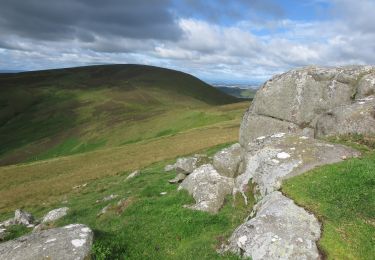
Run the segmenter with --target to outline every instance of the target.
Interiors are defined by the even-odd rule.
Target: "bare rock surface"
[[[213,158],[213,165],[217,172],[222,175],[227,177],[231,177],[232,178],[237,176],[239,169],[239,168],[241,161],[242,149],[240,145],[241,144],[236,143],[231,146],[220,151],[215,154]]]
[[[231,251],[245,257],[250,257],[254,260],[267,259],[320,259],[319,252],[316,243],[320,237],[320,224],[314,216],[298,206],[291,200],[282,195],[279,191],[271,193],[265,197],[255,206],[256,216],[243,224],[236,229],[229,240],[229,244],[224,247],[223,251]]]
[[[199,167],[184,180],[179,187],[179,189],[185,189],[192,195],[197,204],[188,206],[187,207],[192,209],[197,210],[205,211],[213,213],[217,213],[222,206],[224,202],[225,196],[232,193],[234,183],[233,182],[233,178],[224,177],[217,172],[212,165],[208,164]]]
[[[374,81],[375,66],[349,66],[335,68],[325,67],[307,67],[290,71],[280,75],[276,75],[265,83],[258,91],[249,109],[244,116],[240,131],[240,144],[244,147],[252,140],[260,136],[267,135],[277,132],[285,132],[301,134],[306,134],[306,132],[313,134],[316,126],[316,122],[319,116],[334,108],[352,104],[357,99],[362,99],[374,94],[375,79]]]
[[[18,224],[27,226],[33,224],[34,222],[34,217],[29,213],[20,209],[18,209],[15,211],[14,224]]]
[[[64,208],[60,208],[49,211],[43,218],[41,222],[41,223],[45,223],[52,222],[56,221],[60,219],[68,214],[69,208],[67,207],[62,207]]]
[[[46,230],[29,234],[14,240],[5,242],[0,244],[0,259],[25,260],[53,259],[76,260],[89,259],[93,238],[93,233],[89,227],[81,224],[73,224],[64,227]]]
[[[254,142],[249,144],[244,155],[245,169],[244,173],[237,177],[235,183],[235,192],[239,191],[244,194],[244,190],[250,180],[257,185],[257,189],[262,197],[280,188],[282,180],[299,175],[317,166],[338,162],[345,158],[359,156],[358,152],[350,148],[340,145],[327,143],[313,138],[291,134],[279,133],[273,135],[258,137]]]
[[[316,133],[317,137],[353,134],[374,135],[375,133],[375,96],[371,96],[362,99],[358,99],[355,103],[348,105],[342,106],[335,108],[321,116],[318,118],[316,126],[317,131]]]
[[[168,181],[170,184],[174,184],[182,182],[186,177],[186,175],[182,173],[178,173],[174,178]]]

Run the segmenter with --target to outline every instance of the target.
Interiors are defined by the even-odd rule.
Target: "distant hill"
[[[191,75],[177,71],[144,65],[103,65],[19,73],[0,75],[0,165],[43,159],[59,156],[90,151],[105,147],[111,147],[172,134],[182,130],[214,123],[226,118],[230,119],[230,115],[220,114],[209,109],[213,107],[238,102],[237,98],[225,94]]]
[[[257,90],[249,88],[232,87],[218,86],[216,88],[223,92],[227,94],[235,97],[244,99],[248,99],[252,100],[253,99],[255,95]]]

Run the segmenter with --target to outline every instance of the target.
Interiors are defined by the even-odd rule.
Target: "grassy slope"
[[[327,255],[328,259],[372,259],[375,255],[375,150],[371,150],[356,142],[353,146],[367,152],[363,158],[353,159],[336,164],[322,167],[311,171],[305,174],[291,179],[285,182],[282,189],[288,196],[292,198],[299,204],[305,207],[316,215],[323,224],[323,232],[322,237],[319,243],[321,249]],[[354,144],[350,142],[344,142],[347,144]]]
[[[84,152],[127,144],[177,133],[181,131],[234,119],[233,114],[220,113],[214,107],[238,101],[224,94],[194,77],[180,72],[148,66],[132,65],[112,65],[110,66],[96,66],[57,70],[0,75],[0,166],[25,161],[31,161]]]
[[[59,226],[71,223],[83,223],[88,225],[95,231],[95,241],[93,249],[94,256],[98,259],[215,259],[220,257],[215,251],[221,243],[227,239],[235,227],[239,225],[251,211],[253,200],[249,205],[245,206],[241,197],[234,200],[229,196],[224,208],[216,215],[184,209],[183,205],[193,203],[193,199],[184,191],[177,192],[177,186],[168,184],[168,180],[174,176],[175,172],[165,173],[163,169],[165,164],[173,161],[163,161],[147,167],[141,171],[141,175],[130,180],[126,180],[129,171],[125,171],[126,167],[122,167],[123,171],[118,171],[115,175],[90,181],[86,187],[72,190],[58,201],[51,203],[37,203],[26,206],[27,210],[40,217],[53,207],[67,206],[71,209],[69,215],[53,225]],[[95,202],[111,194],[118,194],[118,198],[111,202]],[[17,235],[27,232],[24,228],[16,227],[9,239]],[[220,145],[208,150],[200,151],[211,155],[226,145]],[[97,218],[97,215],[104,206],[111,205],[108,213]],[[228,259],[239,259],[233,255],[226,255],[219,258]],[[0,219],[4,219],[10,216],[11,212],[0,214]],[[121,206],[116,205],[121,198],[126,200]],[[160,195],[161,192],[168,192],[165,196]]]

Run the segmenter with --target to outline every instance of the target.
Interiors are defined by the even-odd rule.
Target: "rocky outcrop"
[[[279,133],[273,135],[258,137],[254,142],[249,143],[243,156],[245,164],[245,171],[235,179],[235,192],[239,192],[243,193],[249,182],[255,183],[260,197],[262,197],[280,188],[283,180],[303,173],[318,166],[338,162],[346,158],[359,156],[358,152],[342,145],[332,144],[308,137],[291,134]]]
[[[339,135],[357,134],[368,135],[375,135],[375,96],[369,97],[357,100],[355,103],[348,105],[338,107],[331,110],[326,113],[318,118],[316,125],[316,136],[319,137]]]
[[[225,246],[223,251],[231,251],[245,257],[250,257],[254,260],[269,259],[319,259],[319,252],[316,243],[320,236],[320,224],[314,216],[295,204],[292,200],[288,199],[279,192],[273,192],[262,199],[256,206],[254,210],[257,212],[256,216],[247,221],[236,229],[229,240],[229,244]]]
[[[232,178],[237,176],[238,174],[241,161],[242,150],[241,146],[237,143],[216,153],[213,158],[213,165],[216,170],[223,176],[230,177]]]
[[[40,259],[54,259],[77,260],[89,259],[93,238],[93,233],[91,229],[84,225],[78,224],[73,224],[64,227],[46,230],[39,232],[32,233],[14,240],[5,242],[0,244],[0,258],[3,259],[21,260]]]
[[[185,189],[192,195],[196,202],[196,205],[185,206],[191,209],[205,211],[213,213],[217,213],[222,206],[224,202],[225,196],[232,193],[234,183],[233,182],[233,178],[229,178],[221,175],[216,171],[212,165],[206,164],[198,168],[192,173],[183,181],[179,187],[179,189]]]
[[[330,68],[316,67],[309,67],[290,71],[280,75],[275,76],[269,80],[259,89],[251,106],[244,116],[240,131],[240,144],[244,147],[252,140],[260,136],[269,135],[278,132],[296,133],[305,135],[314,136],[317,129],[316,123],[319,117],[331,110],[337,107],[351,105],[358,99],[362,99],[374,94],[374,80],[375,67],[369,66],[351,66],[349,67]]]

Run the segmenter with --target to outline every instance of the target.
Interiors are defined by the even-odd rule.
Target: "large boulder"
[[[213,213],[217,213],[222,206],[224,202],[225,196],[232,193],[234,183],[232,178],[222,176],[216,171],[212,165],[208,164],[199,167],[192,173],[186,177],[179,187],[179,189],[185,189],[192,195],[197,204],[186,207],[196,210],[206,211]]]
[[[314,216],[295,204],[294,202],[276,191],[266,196],[255,206],[256,216],[243,224],[236,229],[229,240],[229,244],[223,248],[223,251],[230,251],[238,254],[244,257],[250,257],[254,260],[269,259],[320,259],[319,252],[316,243],[320,237],[320,224]]]
[[[244,155],[245,167],[245,171],[235,179],[235,192],[241,192],[244,196],[247,185],[250,181],[255,182],[260,198],[280,188],[283,180],[295,176],[299,175],[315,167],[322,165],[338,162],[344,159],[352,157],[359,156],[359,152],[347,147],[336,144],[332,144],[309,137],[291,134],[278,133],[271,136],[265,136],[259,137],[253,142],[248,145]]]
[[[278,132],[302,133],[302,131],[313,134],[319,116],[336,107],[352,104],[356,98],[363,98],[372,94],[374,89],[373,78],[375,71],[375,67],[369,66],[352,66],[348,67],[331,68],[313,67],[309,67],[293,70],[283,74],[275,76],[264,84],[258,91],[249,109],[246,113],[241,126],[240,135],[240,143],[244,147],[252,140],[257,137]]]
[[[80,224],[73,224],[64,227],[46,230],[29,234],[14,240],[5,242],[0,244],[0,259],[25,260],[53,259],[78,260],[89,259],[93,240],[93,233],[91,229],[84,225]]]
[[[239,168],[241,161],[242,150],[241,146],[237,143],[216,153],[213,158],[213,165],[214,167],[221,175],[232,178],[237,176]]]
[[[316,126],[316,134],[318,137],[340,135],[354,134],[373,135],[375,134],[375,97],[368,97],[366,98],[357,100],[355,103],[348,105],[342,106],[335,108],[321,116],[318,118]]]

